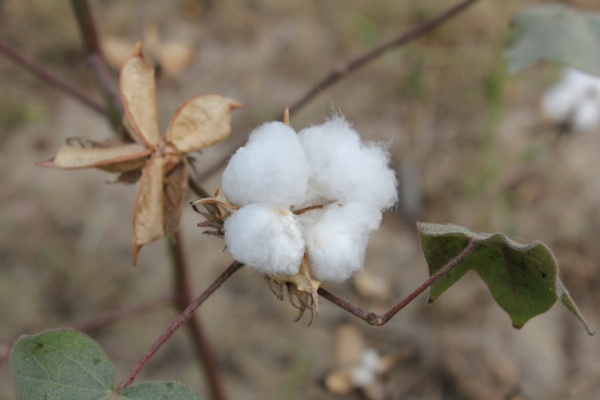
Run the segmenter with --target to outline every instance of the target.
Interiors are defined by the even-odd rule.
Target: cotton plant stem
[[[479,0],[466,0],[447,9],[431,19],[401,34],[385,43],[366,53],[354,58],[345,61],[340,64],[289,107],[289,112],[293,114],[300,109],[316,96],[324,90],[383,55],[385,53],[390,50],[404,45],[431,31],[459,14]]]
[[[205,300],[239,269],[244,265],[234,261],[216,280],[195,299],[187,307],[180,315],[167,329],[152,345],[144,355],[140,359],[131,371],[127,378],[121,386],[120,390],[131,385],[139,373],[147,363],[170,337],[187,321],[190,319],[196,309],[203,304]]]
[[[202,322],[197,312],[190,315],[190,320],[187,327],[194,344],[198,360],[200,360],[205,372],[212,398],[216,400],[224,400],[227,398],[224,388],[216,354],[205,332]],[[181,234],[177,231],[170,239],[169,244],[173,260],[175,288],[175,305],[180,313],[184,312],[193,300],[192,289],[190,285],[192,281],[189,264],[186,258]]]
[[[476,249],[477,245],[476,241],[471,241],[463,251],[421,285],[414,291],[384,314],[380,315],[374,313],[363,309],[349,302],[338,297],[325,289],[321,288],[318,290],[318,294],[341,308],[362,319],[371,325],[376,326],[383,326],[401,310],[435,282],[470,255]]]
[[[143,314],[157,309],[166,305],[174,304],[173,303],[175,296],[171,294],[136,304],[126,306],[105,312],[86,320],[70,325],[71,328],[88,333],[104,328],[110,325],[130,317]]]
[[[122,126],[122,117],[124,110],[118,87],[115,83],[114,79],[108,68],[102,51],[93,17],[87,0],[71,0],[71,4],[75,15],[82,38],[85,58],[94,72],[99,86],[102,90],[105,96],[109,112],[108,115],[114,128],[120,132],[125,132]]]
[[[353,72],[358,70],[373,61],[377,59],[388,51],[405,45],[433,30],[461,13],[479,0],[465,0],[447,9],[431,19],[399,35],[387,42],[382,44],[368,52],[351,59],[341,62],[338,67],[331,71],[290,106],[286,108],[283,114],[277,116],[272,120],[285,120],[286,111],[288,114],[288,123],[290,113],[294,113],[298,111],[324,90],[345,78]],[[199,176],[199,180],[203,181],[216,173],[226,165],[231,155],[228,153],[225,157],[221,159]],[[241,146],[243,142],[237,144],[232,148],[236,149]]]
[[[22,67],[31,72],[40,79],[56,88],[62,92],[70,96],[84,105],[96,112],[103,115],[108,115],[108,110],[102,105],[88,96],[76,87],[47,69],[37,62],[25,56],[4,41],[0,40],[0,52]]]

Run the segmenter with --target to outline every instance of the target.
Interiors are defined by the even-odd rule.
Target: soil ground
[[[390,285],[391,295],[385,299],[361,296],[351,282],[325,287],[366,308],[382,312],[428,278],[414,222],[456,223],[475,231],[500,232],[527,240],[542,240],[553,250],[568,288],[592,327],[600,327],[600,278],[600,134],[561,135],[537,112],[540,95],[558,76],[558,67],[546,65],[509,77],[503,57],[510,19],[526,1],[482,1],[464,14],[411,45],[393,51],[324,92],[290,119],[295,129],[322,122],[329,113],[340,110],[366,139],[389,141],[401,188],[401,199],[395,211],[386,214],[381,229],[373,235],[364,268]],[[477,275],[470,273],[429,307],[423,294],[383,328],[371,327],[323,300],[312,327],[304,320],[294,324],[295,308],[276,300],[259,274],[242,269],[200,308],[200,314],[219,357],[227,391],[232,399],[362,399],[359,390],[343,398],[327,392],[322,381],[334,368],[335,330],[344,323],[357,327],[368,345],[383,354],[404,353],[404,358],[382,379],[385,399],[594,399],[600,390],[600,342],[589,335],[561,304],[516,331]],[[65,326],[105,311],[168,293],[171,281],[166,243],[162,241],[142,248],[137,268],[131,266],[130,239],[134,186],[108,184],[114,177],[97,170],[65,171],[37,168],[34,162],[48,159],[68,137],[111,138],[111,128],[102,117],[40,81],[1,56],[0,147],[0,350],[21,334]],[[242,1],[225,0],[127,1],[90,1],[101,33],[136,41],[146,23],[155,22],[165,41],[190,42],[196,52],[191,67],[178,75],[163,77],[158,84],[159,117],[164,128],[175,109],[186,99],[202,93],[218,93],[242,102],[247,107],[235,113],[231,139],[195,155],[198,176],[232,152],[263,121],[272,119],[341,61],[361,53],[438,13],[445,2],[308,0],[300,2]],[[101,101],[93,76],[81,57],[80,40],[68,2],[5,0],[0,2],[0,37]],[[118,323],[94,334],[115,363],[118,382],[177,314],[165,308]],[[181,226],[192,265],[195,290],[199,293],[232,261],[219,238],[204,235],[195,225],[203,219],[186,207]],[[177,334],[144,370],[139,380],[180,380],[207,394],[206,386],[184,331]],[[14,398],[7,362],[0,365],[0,399]],[[212,192],[221,180],[219,171],[202,182]],[[579,1],[590,7],[595,1]]]

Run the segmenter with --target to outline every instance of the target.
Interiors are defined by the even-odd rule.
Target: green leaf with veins
[[[16,343],[11,354],[10,365],[16,388],[17,400],[187,400],[203,400],[198,394],[183,384],[155,382],[145,383],[127,388],[120,393],[114,390],[114,368],[99,344],[84,334],[69,330],[57,330],[29,336],[22,336]]]
[[[559,4],[543,4],[526,8],[519,12],[513,21],[515,32],[510,47],[505,54],[509,60],[509,73],[516,73],[532,66],[541,60],[560,62],[600,76],[600,20],[600,13],[580,10]]]
[[[430,288],[429,301],[433,302],[445,291],[470,270],[474,270],[487,285],[494,299],[510,316],[515,327],[520,328],[530,319],[549,310],[556,301],[560,300],[582,323],[589,334],[593,334],[584,318],[575,305],[559,276],[557,264],[549,248],[539,241],[527,244],[520,243],[501,234],[475,233],[465,228],[450,224],[437,224],[417,223],[422,249],[429,267],[429,275],[433,275],[462,252],[472,241],[477,246],[466,258],[447,273],[441,276]]]

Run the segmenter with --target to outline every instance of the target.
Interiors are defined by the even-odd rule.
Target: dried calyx
[[[186,154],[203,148],[223,140],[229,135],[231,127],[231,111],[243,105],[234,101],[218,95],[197,96],[187,101],[176,111],[165,134],[161,134],[158,126],[155,93],[154,68],[146,62],[142,54],[140,40],[121,69],[120,80],[120,94],[125,109],[124,124],[135,143],[125,143],[114,140],[99,142],[84,140],[72,140],[60,148],[53,159],[37,164],[43,166],[63,169],[100,168],[108,171],[122,173],[117,181],[127,182],[139,180],[134,209],[132,239],[133,261],[135,266],[139,248],[177,231],[188,182],[188,170]]]
[[[317,291],[322,281],[342,282],[362,268],[369,236],[371,232],[379,227],[383,211],[391,207],[398,198],[394,171],[389,167],[389,155],[384,144],[373,142],[363,142],[357,133],[343,117],[335,116],[323,124],[302,130],[297,134],[287,123],[269,122],[252,132],[246,145],[237,150],[223,173],[222,187],[214,198],[198,200],[194,205],[203,205],[207,211],[201,213],[208,219],[200,226],[215,228],[215,234],[223,236],[230,252],[237,261],[266,274],[276,296],[283,300],[283,286],[287,287],[290,300],[300,311],[299,318],[307,308],[313,313],[318,311]]]

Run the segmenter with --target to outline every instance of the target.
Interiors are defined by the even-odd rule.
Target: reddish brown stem
[[[211,398],[218,400],[224,400],[227,398],[222,381],[217,357],[213,347],[208,339],[198,313],[190,315],[190,322],[187,326],[195,347],[197,356],[204,368],[211,393]],[[189,265],[185,256],[181,235],[177,231],[170,240],[170,246],[173,258],[175,278],[175,292],[177,295],[175,299],[175,304],[179,312],[184,312],[193,300],[192,290],[190,284],[192,282]]]
[[[239,269],[244,265],[234,262],[206,289],[199,295],[167,329],[152,345],[132,369],[124,383],[121,385],[120,390],[131,385],[139,373],[147,363],[162,346],[193,314],[196,309],[217,289]]]
[[[40,79],[50,84],[64,93],[72,97],[91,109],[103,115],[108,115],[107,109],[99,103],[89,97],[77,88],[58,76],[51,72],[35,61],[25,56],[2,40],[0,40],[0,52],[5,55],[13,61],[31,72]]]
[[[344,62],[339,65],[308,91],[299,99],[289,107],[289,111],[292,115],[325,89],[339,81],[353,72],[358,70],[379,57],[389,50],[402,46],[412,41],[434,29],[459,14],[473,4],[479,0],[466,0],[442,12],[433,18],[416,27],[412,28],[387,42],[364,54]]]
[[[388,51],[395,48],[405,45],[436,28],[447,21],[459,14],[473,4],[479,0],[467,0],[447,9],[431,19],[403,33],[387,42],[368,52],[359,56],[340,63],[338,67],[332,71],[310,89],[290,106],[286,108],[287,112],[293,114],[299,110],[320,93],[324,90],[346,77],[351,73],[365,66],[378,58]],[[202,182],[213,175],[226,165],[231,155],[228,153],[225,157],[221,159],[198,177]],[[282,115],[277,116],[272,120],[285,120],[285,110]],[[232,148],[237,148],[244,144],[241,142]]]
[[[102,51],[93,17],[87,0],[71,0],[72,7],[76,17],[83,42],[84,54],[87,61],[94,72],[99,85],[105,96],[109,111],[109,116],[113,127],[127,136],[122,128],[122,117],[124,110],[118,87],[115,83],[114,79],[108,68]]]
[[[371,325],[376,326],[380,326],[384,325],[401,310],[435,282],[461,262],[473,252],[477,246],[476,241],[471,241],[463,251],[447,264],[443,267],[404,299],[381,316],[363,309],[351,303],[340,298],[328,291],[322,288],[318,289],[318,294],[341,308],[362,319]]]
[[[91,318],[71,325],[70,327],[77,330],[89,333],[108,326],[131,316],[138,315],[152,311],[160,307],[170,304],[174,301],[174,295],[167,295],[136,304],[127,306],[113,310],[108,311]]]

